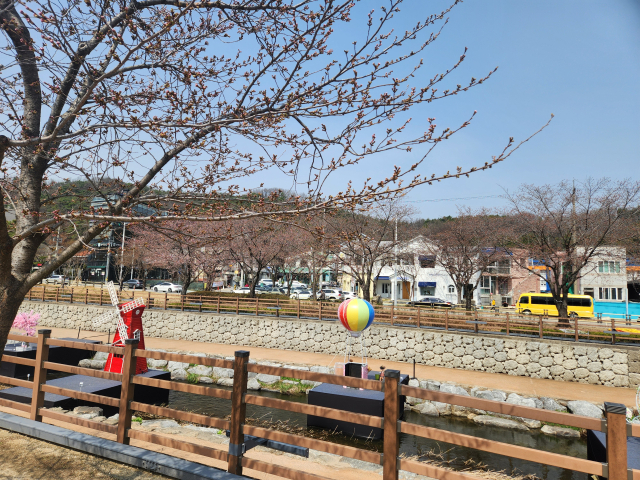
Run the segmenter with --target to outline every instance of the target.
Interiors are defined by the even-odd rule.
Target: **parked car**
[[[313,293],[311,291],[307,290],[300,290],[302,291],[297,291],[293,292],[290,296],[291,299],[295,299],[306,300],[310,299],[313,297]]]
[[[343,291],[342,294],[342,300],[347,300],[351,299],[358,298],[358,297],[357,293],[353,292],[347,292]]]
[[[131,280],[124,281],[123,284],[123,288],[136,289],[141,289],[143,288],[143,284],[140,280],[134,279],[129,279]]]
[[[281,287],[274,287],[269,290],[265,291],[265,293],[280,294],[286,294],[286,289]]]
[[[321,298],[325,300],[338,301],[342,300],[343,296],[342,290],[336,289],[323,288],[320,293]]]
[[[453,304],[451,302],[435,297],[423,297],[415,301],[409,302],[409,305],[416,306],[427,306],[441,308],[453,308]]]
[[[153,286],[153,291],[156,292],[178,293],[182,293],[182,285],[176,284],[169,282],[162,282]]]
[[[69,283],[68,279],[66,279],[64,275],[51,275],[51,276],[44,279],[43,282],[47,284],[51,283],[64,285]]]
[[[242,294],[249,294],[251,290],[249,287],[242,287],[234,290],[233,289],[233,293]]]

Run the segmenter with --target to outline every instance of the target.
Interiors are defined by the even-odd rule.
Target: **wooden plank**
[[[631,431],[630,436],[636,437],[640,437],[640,424],[635,423],[631,423],[630,425],[629,423],[630,429]]]
[[[243,425],[243,433],[249,435],[298,446],[312,449],[359,460],[379,465],[381,464],[382,456],[380,453],[320,440],[310,438],[252,426]]]
[[[242,425],[244,424],[246,416],[246,404],[244,396],[247,390],[247,383],[248,379],[247,366],[249,358],[249,351],[240,350],[235,352],[234,359],[234,376],[232,396],[231,400],[232,404],[230,427],[230,452],[228,456],[228,472],[237,475],[242,475],[241,454],[236,455],[231,453],[231,446],[235,445],[239,447],[244,443],[244,436],[242,432]]]
[[[146,350],[136,350],[136,356],[140,357],[157,359],[171,361],[216,367],[233,369],[233,362],[228,360],[197,356],[192,355],[178,354]]]
[[[608,480],[627,480],[627,436],[626,413],[626,407],[622,404],[605,402],[604,406],[607,423],[606,450],[608,469]]]
[[[531,407],[518,406],[504,402],[500,402],[465,396],[451,394],[424,389],[417,387],[411,387],[404,385],[400,385],[400,394],[418,398],[489,411],[509,415],[533,419],[549,423],[553,423],[600,431],[602,430],[602,424],[601,420],[593,418],[571,414],[539,409]]]
[[[230,422],[222,419],[205,415],[162,407],[131,401],[131,409],[133,410],[158,416],[170,418],[198,424],[225,430],[229,429]]]
[[[640,470],[630,469],[629,471],[631,478],[628,480],[640,480]]]
[[[132,382],[139,385],[143,385],[195,394],[221,398],[229,400],[231,399],[231,392],[229,391],[214,387],[206,387],[198,385],[189,384],[172,381],[135,376]]]
[[[430,478],[445,480],[477,480],[483,478],[476,476],[446,469],[432,465],[412,460],[400,459],[399,462],[399,469],[405,471],[429,477]]]
[[[37,337],[13,334],[9,334],[7,338],[9,340],[28,343],[36,343],[37,341]]]
[[[164,436],[138,430],[131,430],[128,431],[128,437],[134,439],[167,447],[211,458],[214,458],[218,460],[227,461],[227,452],[222,450],[184,441],[171,438]]]
[[[117,426],[117,441],[128,446],[129,442],[128,432],[131,428],[131,415],[130,402],[133,400],[135,385],[132,381],[132,377],[136,374],[136,360],[135,351],[139,343],[139,339],[125,339],[124,353],[122,367],[122,382],[119,406],[119,418]]]
[[[514,445],[485,439],[405,422],[401,422],[400,432],[451,444],[511,457],[533,462],[582,472],[599,476],[603,476],[603,464],[596,462]]]
[[[24,358],[12,355],[5,355],[0,356],[0,362],[4,362],[23,365],[34,367],[36,363],[35,359]]]
[[[47,340],[47,345],[64,347],[82,350],[86,350],[90,351],[119,354],[123,354],[123,348],[104,345],[86,343],[84,342],[78,342],[66,340],[60,340],[51,338]]]
[[[398,370],[386,370],[384,378],[385,389],[384,396],[384,420],[383,443],[383,476],[384,480],[398,480],[398,467],[397,463],[399,450],[399,433],[397,428],[399,417],[399,392],[398,388],[400,373]]]
[[[0,406],[8,408],[10,408],[28,413],[30,413],[31,408],[30,404],[26,404],[5,399],[1,398],[0,399]]]
[[[89,368],[79,367],[50,362],[44,362],[45,369],[81,375],[83,375],[117,381],[121,381],[122,377],[122,374],[97,370]]]
[[[41,386],[41,390],[45,392],[69,397],[96,403],[107,405],[113,407],[118,407],[120,403],[118,399],[101,395],[92,394],[59,387],[45,384]]]
[[[305,404],[297,402],[289,402],[289,401],[246,394],[245,399],[246,403],[261,406],[311,415],[324,417],[377,428],[382,428],[383,421],[381,417],[374,416],[349,412],[342,410]]]
[[[45,393],[42,389],[42,385],[46,382],[47,370],[44,364],[48,361],[49,347],[45,341],[51,336],[51,329],[43,329],[38,331],[37,348],[34,371],[34,375],[32,389],[32,393],[30,419],[39,422],[43,420],[38,411],[44,406],[44,399]]]
[[[40,408],[39,413],[42,418],[48,418],[54,420],[73,424],[116,435],[118,428],[114,425],[110,425],[94,421],[56,412],[44,408]]]
[[[249,372],[262,373],[278,376],[308,380],[339,385],[344,385],[355,388],[361,388],[378,391],[382,391],[382,382],[374,380],[369,380],[330,374],[325,374],[307,371],[262,365],[254,364],[249,364],[247,367]]]
[[[253,470],[293,480],[328,480],[327,478],[301,471],[291,469],[277,465],[245,457],[241,459],[242,466],[247,468]]]

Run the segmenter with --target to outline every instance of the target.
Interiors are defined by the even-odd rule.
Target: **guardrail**
[[[486,310],[480,311],[453,310],[427,307],[389,306],[375,306],[376,323],[384,323],[394,326],[404,326],[457,332],[482,333],[546,339],[608,343],[640,344],[640,334],[617,331],[621,328],[637,328],[640,332],[640,323],[629,318],[623,320],[615,319],[559,318],[546,315],[535,316]],[[118,292],[121,303],[141,297],[149,309],[222,313],[233,313],[237,315],[272,316],[292,319],[337,320],[337,306],[335,302],[282,299],[243,298],[239,297],[170,294],[164,293],[131,291]],[[88,289],[39,287],[29,291],[26,300],[35,301],[95,305],[110,305],[109,295],[102,290],[92,291]]]
[[[29,360],[3,354],[1,360],[36,367],[33,382],[0,376],[0,382],[33,389],[32,403],[28,405],[0,398],[0,405],[28,413],[32,420],[40,421],[44,418],[73,424],[114,435],[119,443],[128,444],[131,439],[167,447],[227,462],[227,472],[241,474],[244,468],[295,480],[316,480],[324,477],[245,457],[243,448],[244,434],[356,459],[383,466],[383,480],[398,480],[400,470],[437,478],[468,480],[478,477],[409,459],[399,457],[400,433],[412,435],[519,459],[572,470],[615,480],[640,479],[640,470],[627,470],[627,435],[640,437],[640,424],[627,424],[624,405],[605,403],[605,420],[428,390],[399,384],[400,371],[386,369],[384,382],[249,363],[249,351],[237,351],[233,361],[137,349],[138,339],[127,340],[124,347],[117,347],[51,339],[49,330],[39,330],[37,338],[9,334],[10,340],[38,343],[36,360]],[[607,436],[607,463],[602,463],[495,441],[401,421],[399,417],[401,395],[405,395],[508,415],[605,432]],[[380,417],[247,394],[248,372],[261,373],[384,392],[384,416]],[[354,447],[244,424],[247,404],[324,417],[383,429],[383,452],[379,453]],[[234,369],[232,391],[217,388],[135,376],[136,359],[141,357],[184,362]],[[197,444],[131,428],[133,410],[230,431],[230,443],[227,450]],[[230,420],[136,402],[132,398],[137,384],[232,400]],[[121,374],[67,366],[48,362],[49,345],[55,345],[123,355],[123,370]],[[118,425],[109,425],[48,410],[43,408],[45,391],[119,408]],[[48,370],[62,371],[121,381],[122,385],[120,399],[49,386],[45,382]]]

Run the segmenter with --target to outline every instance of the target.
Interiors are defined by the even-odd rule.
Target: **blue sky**
[[[431,218],[457,213],[457,205],[497,207],[504,204],[501,198],[485,198],[428,202],[432,200],[500,195],[503,187],[513,189],[522,183],[554,183],[563,179],[582,179],[586,177],[637,178],[640,160],[640,0],[467,0],[449,13],[450,20],[438,41],[424,52],[425,67],[422,75],[424,80],[455,62],[466,46],[469,50],[465,61],[453,84],[481,76],[497,66],[499,70],[486,84],[458,97],[442,101],[418,112],[416,128],[421,115],[436,117],[438,126],[453,126],[464,121],[474,110],[478,112],[473,124],[437,149],[430,160],[429,168],[434,173],[441,173],[456,167],[481,164],[500,152],[511,135],[517,140],[525,138],[545,124],[552,112],[556,116],[551,125],[505,162],[490,170],[461,179],[415,189],[407,198],[420,210],[419,216]],[[418,18],[441,11],[448,1],[409,1],[398,18],[400,26],[413,24]],[[398,159],[380,156],[366,168],[385,174]],[[379,5],[382,0],[366,0],[366,10]],[[345,185],[343,177],[333,179],[336,189]],[[340,37],[347,36],[347,32],[336,32]],[[362,173],[353,172],[355,180]]]

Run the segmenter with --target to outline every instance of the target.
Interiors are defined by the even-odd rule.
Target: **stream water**
[[[495,454],[404,434],[400,434],[400,452],[409,455],[424,454],[431,451],[439,455],[439,459],[449,463],[450,467],[456,469],[468,468],[467,461],[488,466],[492,470],[503,470],[506,474],[534,475],[540,478],[550,480],[585,480],[586,474],[573,471],[515,459]],[[454,432],[565,455],[576,458],[587,458],[586,440],[582,438],[578,439],[568,439],[549,436],[535,430],[528,432],[516,431],[495,427],[480,426],[465,418],[449,416],[431,417],[405,410],[404,421]],[[227,400],[174,391],[170,391],[168,407],[223,418],[230,414],[232,404]],[[291,426],[306,427],[306,415],[247,404],[247,417],[260,418],[276,422],[289,422]],[[349,445],[382,451],[382,441],[366,441],[345,436],[333,436],[330,440]],[[258,395],[303,403],[307,402],[307,396],[292,396],[271,392],[259,392]]]

